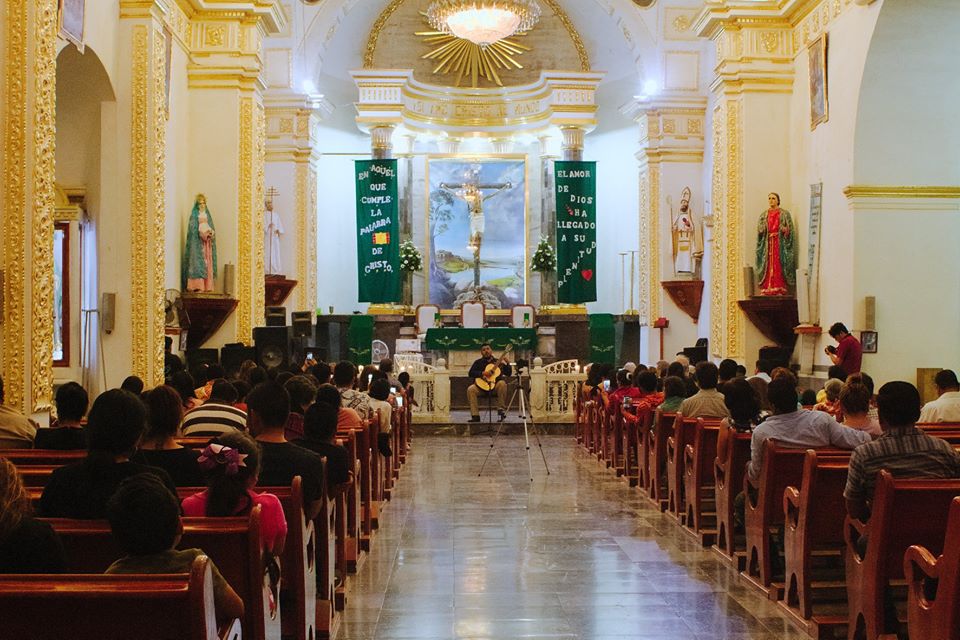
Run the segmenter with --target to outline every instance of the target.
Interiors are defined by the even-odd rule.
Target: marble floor
[[[536,441],[531,439],[532,483],[522,435],[499,438],[481,477],[477,475],[490,448],[490,437],[417,437],[391,502],[385,508],[371,554],[352,583],[338,640],[529,638],[602,639],[797,639],[806,637],[793,630],[775,606],[738,581],[737,576],[715,553],[702,549],[636,491],[605,471],[568,436],[545,436],[540,440],[551,474],[546,474]]]

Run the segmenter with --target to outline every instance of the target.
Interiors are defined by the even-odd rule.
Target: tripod
[[[514,399],[519,399],[520,417],[523,421],[525,444],[528,464],[529,480],[534,481],[532,470],[530,439],[530,428],[528,428],[528,419],[527,412],[529,393],[528,387],[524,386],[529,384],[529,378],[524,376],[523,369],[518,368],[518,385],[514,392],[513,396],[507,406],[508,412],[513,403]],[[490,446],[477,477],[481,476],[488,461],[495,448],[496,444],[502,433],[503,424],[501,420],[495,433],[491,437]],[[531,415],[529,421],[545,467],[546,474],[550,475],[549,467],[542,447],[542,443],[540,439]]]

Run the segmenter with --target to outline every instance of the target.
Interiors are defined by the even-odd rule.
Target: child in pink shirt
[[[287,525],[281,503],[277,497],[269,493],[257,493],[252,490],[257,483],[260,467],[260,446],[251,436],[243,432],[237,432],[220,436],[202,451],[198,460],[206,478],[207,490],[185,498],[182,502],[184,515],[190,517],[222,517],[248,515],[255,505],[261,505],[261,524],[264,548],[276,555],[281,554],[287,531]]]

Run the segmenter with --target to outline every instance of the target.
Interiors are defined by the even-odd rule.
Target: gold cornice
[[[390,18],[403,4],[406,0],[392,0],[388,6],[380,13],[369,33],[363,59],[363,69],[374,69],[374,59],[380,35]],[[586,47],[577,29],[567,14],[556,0],[542,0],[554,13],[566,30],[577,52],[581,67],[581,71],[588,72],[592,69]]]
[[[850,185],[843,190],[843,194],[849,199],[856,198],[890,198],[913,199],[960,199],[960,186],[909,186],[865,185]]]

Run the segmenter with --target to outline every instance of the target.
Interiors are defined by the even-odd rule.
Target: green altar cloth
[[[371,361],[375,319],[372,315],[355,315],[350,318],[347,334],[347,340],[349,347],[349,358],[360,366]]]
[[[616,328],[614,316],[610,314],[589,314],[590,358],[592,363],[607,363],[614,364],[616,357],[615,350]]]
[[[526,350],[535,350],[537,343],[536,330],[531,328],[519,328],[500,327],[496,328],[474,329],[457,328],[428,329],[426,336],[426,346],[428,350],[466,351],[473,350],[479,350],[482,344],[489,343],[494,351],[503,351],[510,345],[517,349]]]

